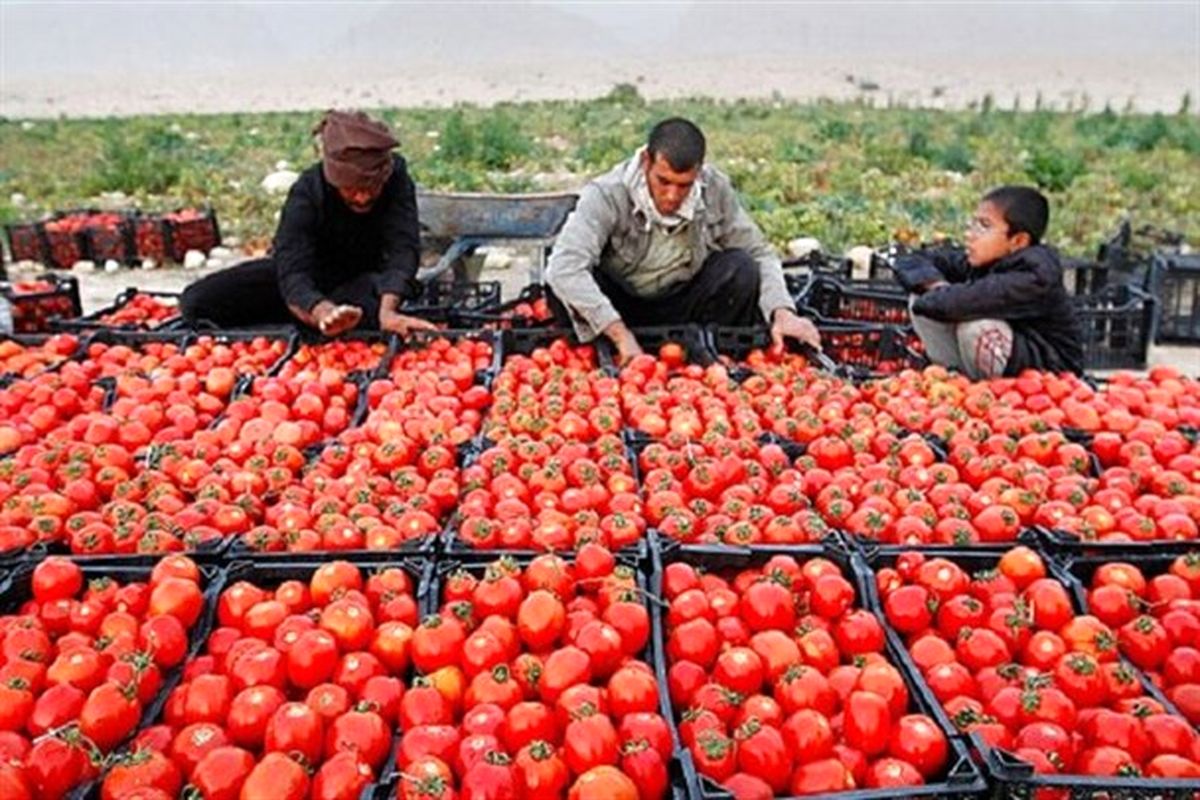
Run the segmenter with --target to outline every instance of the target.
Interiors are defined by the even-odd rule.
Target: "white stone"
[[[209,268],[220,268],[226,266],[226,261],[222,258],[217,258],[211,257],[206,260],[204,267]]]
[[[291,166],[289,161],[282,159],[275,162],[275,170],[280,171],[289,170]]]
[[[17,272],[30,272],[41,271],[45,269],[44,265],[40,262],[27,259],[23,259],[11,265],[10,271]]]
[[[30,131],[35,127],[35,123],[29,120],[21,122],[21,127],[23,131]]]
[[[425,133],[426,137],[432,139],[436,139],[440,137],[440,131],[434,130],[430,130]]]
[[[231,258],[234,254],[232,250],[228,247],[222,246],[218,246],[211,249],[209,255],[210,259],[226,259]]]
[[[240,237],[234,236],[224,236],[223,240],[228,248],[239,248],[242,243]]]
[[[198,250],[188,250],[185,255],[183,263],[184,269],[194,269],[199,268],[205,265],[206,259],[205,254]]]
[[[483,267],[484,270],[492,269],[497,270],[508,269],[512,264],[514,258],[512,253],[506,249],[502,248],[489,248],[485,256]]]
[[[865,279],[869,278],[872,258],[874,250],[870,247],[865,245],[854,246],[846,252],[846,258],[851,264],[851,275],[852,279]]]
[[[90,260],[81,260],[76,262],[72,266],[72,271],[85,272],[91,272],[95,270],[96,266],[94,262]]]
[[[264,190],[272,194],[280,194],[288,191],[298,178],[299,174],[291,170],[283,169],[269,174],[262,180],[261,185]]]
[[[820,241],[813,237],[799,237],[793,239],[788,242],[787,249],[790,256],[794,258],[803,258],[815,252],[820,252],[822,248]]]
[[[12,205],[20,207],[26,205],[27,199],[25,195],[19,192],[15,192],[10,195],[10,202]]]
[[[104,271],[111,273],[120,270],[121,264],[114,259],[107,259],[104,264]]]
[[[253,127],[248,130],[248,135],[253,136],[257,136],[261,133],[257,127]]]
[[[144,258],[141,263],[141,269],[146,270],[152,270],[158,268],[159,264],[155,259],[151,258]]]

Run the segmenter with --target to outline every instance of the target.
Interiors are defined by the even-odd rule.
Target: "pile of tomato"
[[[0,376],[14,376],[27,378],[60,364],[76,352],[79,346],[79,339],[71,334],[57,334],[35,344],[26,344],[14,339],[7,339],[0,341]]]
[[[116,308],[101,315],[97,322],[102,326],[153,329],[179,318],[180,313],[177,300],[170,298],[138,292],[130,296]]]
[[[392,749],[393,730],[411,701],[406,699],[412,635],[418,618],[413,575],[399,567],[382,567],[370,572],[341,560],[295,571],[300,577],[286,578],[277,570],[239,580],[235,571],[216,604],[216,623],[201,653],[184,664],[181,682],[169,693],[160,719],[139,732],[127,755],[110,763],[101,783],[101,797],[124,798],[152,788],[160,793],[135,796],[175,798],[186,784],[194,787],[204,798],[354,798],[381,773]]]
[[[396,763],[401,778],[394,796],[411,800],[558,798],[569,796],[577,800],[662,800],[669,791],[668,765],[675,749],[671,729],[661,712],[662,689],[648,660],[651,623],[642,582],[633,568],[619,565],[611,553],[597,544],[584,545],[572,560],[549,554],[537,556],[522,564],[505,559],[452,572],[440,584],[437,615],[426,618],[411,635],[412,662],[421,675],[408,692],[400,724],[402,735]]]
[[[1200,726],[1200,615],[1196,614],[1200,593],[1200,553],[1171,556],[1157,556],[1152,559],[1157,574],[1148,575],[1137,564],[1116,560],[1106,560],[1096,565],[1087,595],[1087,609],[1116,633],[1117,647],[1126,658],[1146,674],[1193,726]]]
[[[946,735],[930,716],[916,709],[908,684],[885,652],[885,630],[876,616],[863,608],[854,586],[837,564],[825,557],[776,555],[760,564],[725,574],[699,572],[684,560],[667,565],[663,573],[669,693],[679,719],[679,732],[699,773],[729,789],[739,799],[919,785],[942,777],[952,756]]]
[[[170,557],[145,570],[145,579],[124,582],[103,576],[102,568],[86,576],[77,563],[53,557],[40,562],[28,577],[28,596],[15,611],[0,618],[0,795],[8,799],[65,797],[72,788],[96,776],[105,759],[138,729],[144,710],[159,695],[168,672],[184,661],[189,649],[189,630],[199,625],[204,608],[203,577],[198,567],[186,557]]]
[[[1198,718],[1195,647],[1200,620],[1187,580],[1195,581],[1194,561],[1181,556],[1166,577],[1156,578],[1153,594],[1138,570],[1116,563],[1099,568],[1089,608],[1098,615],[1077,612],[1067,587],[1050,573],[1040,554],[1021,546],[1002,554],[973,556],[972,563],[989,562],[986,569],[968,570],[950,557],[907,551],[876,570],[878,591],[888,623],[903,636],[913,662],[955,726],[1032,764],[1037,774],[1117,777],[1200,778],[1200,737],[1193,726]],[[1165,625],[1153,616],[1133,617],[1114,628],[1123,618],[1117,599],[1130,609],[1145,597],[1152,602],[1165,591],[1182,601],[1170,612],[1165,598],[1161,611],[1182,644],[1170,662],[1171,698],[1184,716],[1168,712],[1121,655],[1126,655],[1135,666],[1163,670],[1155,677],[1164,682],[1172,638]]]
[[[0,797],[41,797],[97,777],[102,798],[160,800],[194,787],[205,797],[351,797],[375,782],[403,800],[658,800],[681,786],[673,758],[739,799],[939,783],[967,756],[957,731],[1030,761],[1037,775],[1190,778],[1200,769],[1200,600],[1195,556],[1176,555],[1200,525],[1200,385],[1164,367],[1094,386],[1078,378],[1035,374],[975,383],[935,367],[861,383],[819,371],[802,355],[760,350],[702,365],[672,342],[617,369],[588,347],[526,331],[498,361],[499,336],[487,331],[390,341],[379,336],[310,343],[284,337],[102,334],[80,351],[72,338],[51,339],[40,351],[0,350],[11,374],[0,390],[0,552],[32,547],[84,556],[169,554],[137,589],[74,585],[79,568],[57,557],[41,562],[30,601],[0,623],[1,719]],[[215,560],[224,586],[202,649],[184,663],[207,583],[184,553]],[[1050,560],[1050,555],[1140,542],[1171,543],[1153,558]],[[83,712],[92,692],[115,680],[128,690],[111,731]],[[133,732],[153,697],[166,701],[153,726]],[[77,662],[105,667],[79,682],[61,678]],[[663,564],[661,600],[649,599],[654,559]],[[656,664],[650,630],[661,621],[663,661]],[[161,661],[168,626],[174,659]]]

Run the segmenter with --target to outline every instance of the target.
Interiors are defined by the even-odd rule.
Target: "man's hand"
[[[436,326],[429,321],[416,317],[401,314],[381,306],[379,320],[381,330],[397,333],[403,337],[416,330],[436,330]]]
[[[817,350],[821,349],[820,334],[814,323],[809,319],[798,315],[792,310],[785,308],[781,308],[774,311],[771,329],[771,335],[774,348],[779,351],[783,348],[785,337],[794,339]]]
[[[337,305],[329,301],[321,301],[312,310],[312,318],[317,328],[325,335],[334,336],[354,328],[362,318],[363,312],[361,308],[347,304]]]
[[[603,333],[610,339],[617,350],[618,365],[623,366],[636,356],[644,354],[635,336],[622,321],[618,320],[604,329]]]

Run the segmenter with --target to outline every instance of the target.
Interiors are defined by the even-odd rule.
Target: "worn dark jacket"
[[[1006,368],[1006,375],[1015,375],[1028,368],[1057,372],[1081,373],[1083,369],[1082,337],[1073,301],[1063,284],[1061,267],[1057,253],[1047,246],[1037,245],[1024,248],[986,267],[972,268],[962,250],[934,250],[901,257],[894,266],[898,279],[909,291],[918,291],[931,281],[946,280],[952,285],[922,294],[913,304],[913,312],[939,321],[958,322],[987,318],[1001,319],[1009,323],[1014,333],[1013,351]]]
[[[334,288],[363,273],[379,273],[376,283],[381,293],[393,293],[403,298],[415,295],[414,279],[419,265],[419,227],[414,185],[407,172],[404,159],[394,155],[394,169],[379,198],[368,212],[360,214],[347,207],[334,187],[324,180],[320,162],[305,170],[290,190],[275,237],[273,255],[282,295],[288,304],[310,310]]]

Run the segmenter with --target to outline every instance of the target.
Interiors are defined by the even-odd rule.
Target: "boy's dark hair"
[[[679,172],[687,171],[701,164],[705,158],[706,142],[704,135],[694,123],[685,119],[676,117],[664,120],[655,125],[650,133],[647,145],[648,156],[651,162],[659,155],[666,159],[672,169]]]
[[[1029,235],[1033,244],[1038,244],[1044,235],[1048,224],[1049,214],[1049,204],[1047,198],[1036,189],[1026,186],[1003,186],[992,190],[985,195],[983,200],[995,206],[1003,216],[1008,227],[1010,236],[1023,232]]]

